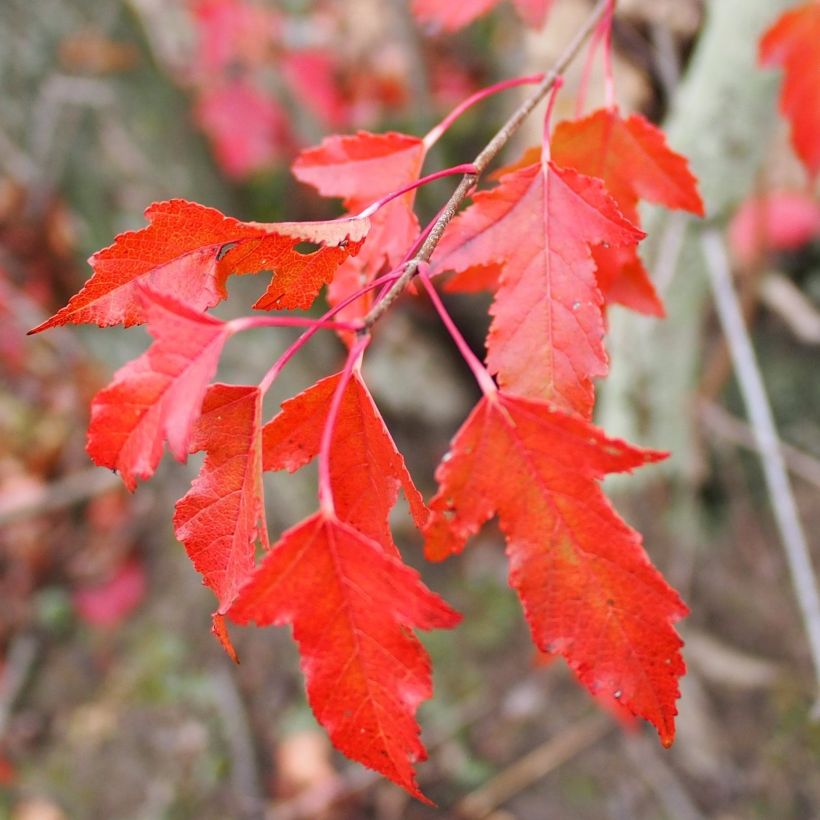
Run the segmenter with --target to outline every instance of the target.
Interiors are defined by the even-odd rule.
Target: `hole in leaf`
[[[317,251],[323,246],[319,243],[307,241],[303,241],[294,246],[294,250],[299,254],[308,255]]]

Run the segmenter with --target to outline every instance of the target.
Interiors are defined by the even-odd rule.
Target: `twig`
[[[702,421],[709,427],[711,432],[729,442],[760,453],[752,428],[720,406],[708,400],[702,400],[699,405],[699,414]],[[787,443],[780,442],[780,451],[786,466],[792,473],[820,489],[820,460]]]
[[[23,633],[13,639],[6,658],[0,683],[0,741],[5,735],[15,702],[23,689],[28,679],[39,649],[39,640],[32,634]]]
[[[761,301],[771,310],[777,314],[799,341],[812,345],[820,345],[820,313],[803,293],[792,281],[782,274],[772,273],[764,278],[760,290]]]
[[[717,310],[729,347],[738,383],[751,423],[776,521],[780,534],[797,599],[803,618],[815,671],[817,693],[811,715],[813,719],[820,719],[820,599],[807,543],[784,464],[779,441],[766,391],[732,283],[729,263],[722,237],[715,228],[703,232],[701,243]]]
[[[524,121],[553,87],[557,79],[572,61],[607,9],[610,0],[599,0],[583,25],[539,85],[521,104],[473,161],[475,172],[464,176],[437,218],[426,240],[415,256],[408,262],[402,275],[379,302],[375,304],[363,321],[364,328],[370,328],[386,312],[415,276],[419,265],[429,261],[445,230],[476,183],[479,177],[498,153],[518,130]]]
[[[244,703],[235,681],[232,670],[224,662],[212,671],[211,680],[214,697],[213,703],[221,721],[223,731],[229,747],[231,764],[230,777],[233,793],[243,817],[260,817],[264,803],[252,733]]]
[[[674,820],[705,820],[704,816],[697,807],[682,783],[673,770],[662,760],[653,747],[648,744],[645,737],[636,736],[624,738],[624,744],[638,774],[655,794],[665,811],[666,815]]]
[[[485,818],[501,805],[604,737],[613,727],[612,721],[603,713],[597,713],[585,719],[576,722],[518,760],[480,787],[460,800],[453,809],[453,814],[465,820],[479,820]]]
[[[15,496],[10,494],[0,499],[0,527],[27,517],[57,511],[78,503],[121,485],[121,481],[116,474],[95,467],[77,472],[23,494]]]

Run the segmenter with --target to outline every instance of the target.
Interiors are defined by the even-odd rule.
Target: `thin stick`
[[[753,430],[744,422],[734,416],[719,405],[706,399],[699,401],[698,411],[701,419],[707,426],[713,435],[733,444],[759,453]],[[820,489],[820,460],[792,445],[781,441],[780,449],[785,465],[792,474]]]
[[[64,509],[123,485],[121,479],[115,474],[109,471],[101,471],[96,466],[66,476],[23,493],[7,493],[0,501],[0,526],[6,526],[18,520],[37,515],[42,515]]]
[[[613,727],[613,723],[606,715],[598,713],[567,727],[558,734],[527,754],[458,802],[452,811],[455,816],[469,820],[479,820],[488,816],[498,807],[604,737]]]
[[[704,256],[720,321],[727,340],[739,387],[749,416],[774,513],[807,634],[809,646],[815,669],[817,693],[812,712],[812,719],[820,719],[820,600],[807,542],[798,514],[797,507],[786,471],[768,397],[732,282],[729,263],[722,237],[716,229],[704,231],[701,239]]]
[[[573,60],[607,9],[610,0],[599,0],[587,19],[551,69],[530,96],[526,98],[473,161],[477,173],[465,175],[445,205],[420,250],[410,262],[402,275],[380,301],[378,301],[364,319],[363,323],[366,328],[371,327],[389,308],[415,276],[420,263],[429,261],[445,230],[474,186],[478,178],[520,127],[528,116],[550,91],[556,80]]]

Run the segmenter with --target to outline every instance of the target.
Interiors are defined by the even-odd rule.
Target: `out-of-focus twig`
[[[0,496],[0,526],[4,526],[27,517],[57,511],[81,502],[121,485],[121,481],[116,474],[97,468],[88,468],[20,494]]]
[[[6,657],[0,682],[0,741],[5,735],[15,702],[25,686],[38,653],[39,641],[33,634],[23,633],[16,636],[12,641]]]
[[[661,758],[655,749],[649,745],[645,736],[624,737],[623,742],[629,757],[632,761],[637,772],[655,794],[658,800],[663,807],[665,815],[675,820],[705,820],[704,816],[697,807],[682,782],[675,773]]]
[[[459,801],[452,810],[454,816],[468,820],[480,820],[487,817],[498,807],[604,737],[614,727],[610,718],[600,712],[569,726],[518,760]]]
[[[798,340],[807,344],[816,345],[820,344],[820,313],[793,282],[782,274],[772,273],[765,277],[760,288],[760,299],[767,307],[778,315]]]
[[[702,400],[699,404],[699,416],[713,434],[727,441],[759,453],[759,451],[754,432],[748,425],[717,404],[708,400]],[[820,460],[787,443],[780,442],[780,451],[786,466],[793,474],[820,488]]]
[[[739,387],[749,416],[774,513],[807,634],[809,647],[814,665],[817,690],[811,718],[820,720],[820,598],[806,538],[786,471],[768,397],[732,282],[729,262],[722,235],[715,229],[708,229],[701,235],[702,248],[718,315],[728,343]]]

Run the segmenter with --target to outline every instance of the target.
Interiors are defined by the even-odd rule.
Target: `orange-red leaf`
[[[556,128],[551,141],[552,158],[560,165],[603,180],[607,190],[625,216],[636,225],[640,225],[637,206],[640,199],[703,216],[703,204],[698,192],[696,180],[690,171],[686,159],[668,148],[663,132],[638,114],[624,119],[616,109],[601,109],[579,120],[561,122]],[[605,248],[595,247],[593,253],[597,269],[598,284],[608,301],[620,303],[647,314],[663,315],[663,308],[650,279],[634,247]]]
[[[594,397],[592,380],[607,373],[607,361],[602,339],[604,334],[602,297],[596,285],[594,265],[590,251],[591,244],[634,245],[644,235],[622,216],[600,181],[554,165],[538,163],[503,176],[497,189],[476,194],[473,205],[453,222],[433,258],[436,269],[461,271],[495,263],[504,266],[491,310],[493,320],[487,342],[489,368],[508,392],[554,401],[585,416],[590,414]]]
[[[399,488],[403,489],[416,524],[421,527],[426,523],[428,511],[364,383],[355,372],[346,387],[335,426],[330,455],[331,480],[335,506],[339,517],[392,552],[396,552],[388,524],[389,514],[397,499]],[[318,454],[328,411],[341,374],[336,374],[320,381],[282,406],[282,412],[263,428],[264,469],[296,471]]]
[[[319,146],[302,151],[293,166],[293,172],[298,179],[315,187],[323,197],[341,197],[348,212],[355,213],[394,191],[417,180],[425,157],[425,145],[419,138],[394,132],[379,135],[361,131],[355,135],[327,137]],[[368,241],[359,254],[346,260],[331,284],[328,295],[331,304],[337,304],[377,277],[385,268],[391,269],[398,265],[418,235],[419,227],[413,208],[414,192],[410,192],[386,204],[370,217],[371,225]],[[369,294],[342,312],[340,318],[347,320],[363,316],[373,303]]]
[[[790,120],[792,128],[791,135],[794,148],[813,178],[820,172],[820,79],[820,3],[815,0],[785,12],[764,35],[760,43],[760,60],[765,66],[778,65],[784,68],[785,78],[780,100],[781,111]]]
[[[421,583],[418,574],[374,541],[342,521],[318,513],[284,534],[238,597],[229,615],[241,624],[253,620],[259,625],[290,624],[299,644],[310,704],[338,750],[398,783],[415,796],[424,800],[416,782],[412,763],[427,758],[414,715],[418,704],[432,694],[429,658],[410,630],[416,628],[453,627],[460,616]]]
[[[630,470],[663,456],[607,437],[590,423],[545,403],[501,394],[483,398],[454,439],[449,453],[438,468],[439,491],[432,501],[426,550],[430,558],[440,560],[463,549],[467,539],[495,514],[505,535],[510,563],[510,582],[519,594],[535,642],[540,649],[562,655],[591,692],[608,692],[634,713],[654,723],[665,746],[673,741],[679,678],[685,669],[679,650],[682,643],[671,625],[686,614],[686,607],[648,560],[638,535],[619,518],[603,494],[598,482],[606,473]]]
[[[203,582],[213,590],[218,600],[217,614],[224,614],[233,602],[239,589],[253,571],[256,541],[268,548],[262,479],[261,417],[262,397],[258,387],[215,384],[209,388],[202,405],[202,414],[194,427],[189,449],[191,453],[205,451],[205,461],[189,492],[177,502],[174,520],[175,535],[183,544],[196,569],[203,575]]]
[[[138,291],[139,284],[149,285],[153,290],[169,294],[190,307],[200,311],[210,308],[226,296],[224,284],[229,275],[271,270],[275,273],[270,295],[264,298],[266,308],[307,308],[341,262],[360,247],[370,225],[366,218],[307,223],[264,223],[242,222],[224,215],[214,209],[183,200],[153,203],[144,213],[150,225],[138,231],[120,234],[112,245],[94,254],[89,261],[94,271],[92,277],[63,309],[31,332],[37,332],[66,323],[95,323],[103,327],[123,323],[126,327],[146,321]],[[323,247],[310,254],[297,253],[295,246],[304,241],[322,243]]]
[[[413,0],[413,10],[419,20],[446,31],[455,31],[467,25],[480,16],[486,13],[499,3],[499,0],[460,0],[456,2],[449,0]],[[543,26],[553,0],[513,0],[516,8],[522,18],[529,26],[537,28]]]
[[[129,490],[135,489],[136,478],[146,479],[152,475],[162,455],[163,441],[167,439],[171,452],[180,462],[187,458],[192,428],[200,413],[203,398],[209,382],[215,373],[223,346],[232,331],[228,324],[183,305],[167,295],[142,288],[134,297],[140,301],[140,314],[148,321],[148,330],[156,340],[145,353],[116,372],[112,383],[97,394],[92,402],[87,449],[94,463],[118,471]]]

